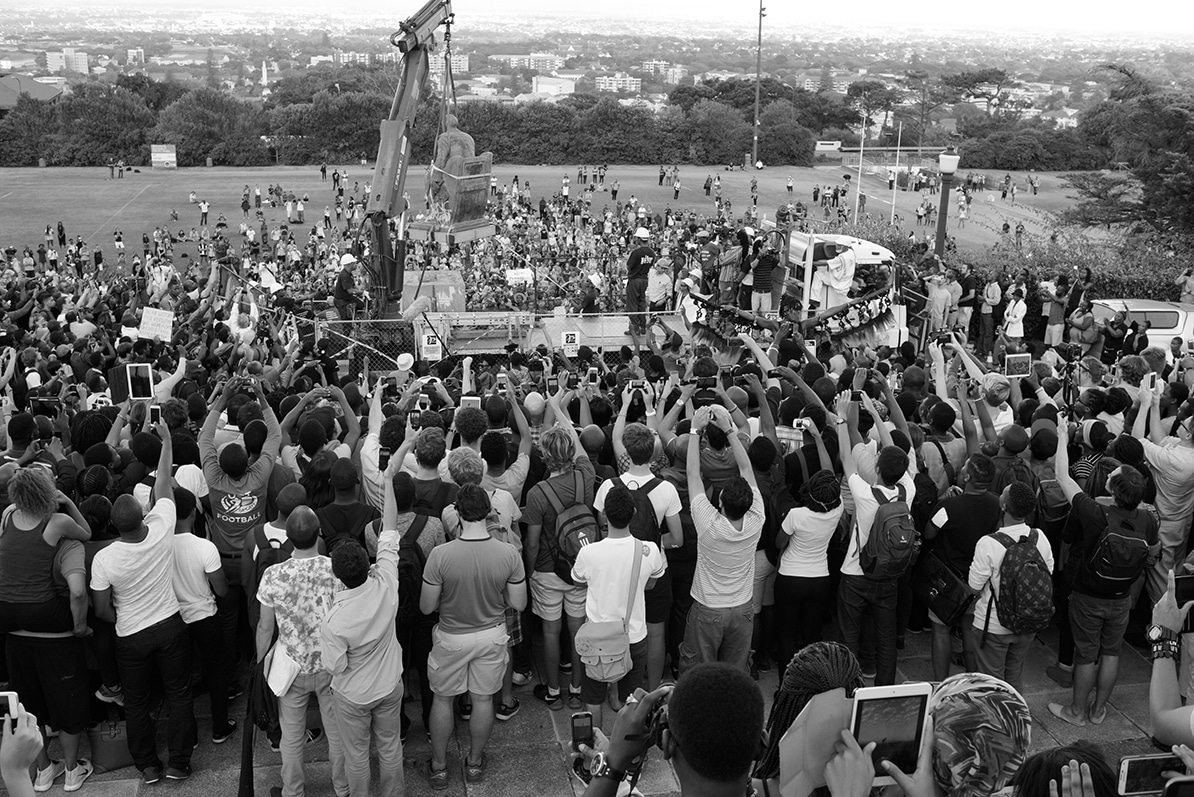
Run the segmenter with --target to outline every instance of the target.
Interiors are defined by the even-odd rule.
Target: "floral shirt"
[[[321,653],[321,624],[332,605],[334,596],[342,586],[333,574],[330,557],[317,556],[309,558],[293,559],[266,568],[258,588],[257,597],[263,607],[274,608],[278,632],[278,641],[299,665],[301,673],[307,675],[321,672],[323,668]]]

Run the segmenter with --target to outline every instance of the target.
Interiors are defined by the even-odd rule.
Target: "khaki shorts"
[[[554,573],[535,571],[529,580],[533,614],[545,621],[559,621],[563,614],[577,618],[585,619],[586,588],[566,583]]]
[[[477,695],[493,695],[501,690],[509,656],[508,642],[509,636],[504,622],[492,628],[477,632],[457,634],[443,632],[438,625],[433,629],[431,653],[428,658],[428,679],[431,690],[436,695],[453,697],[467,692]]]

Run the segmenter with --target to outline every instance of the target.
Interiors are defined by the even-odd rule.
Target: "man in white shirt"
[[[1036,533],[1036,546],[1049,571],[1053,572],[1054,564],[1050,543],[1044,534],[1029,527],[1024,520],[1036,509],[1036,494],[1029,486],[1015,481],[1005,488],[1000,498],[1003,515],[999,531],[979,539],[969,573],[969,586],[979,595],[974,614],[974,628],[981,641],[977,651],[980,670],[1001,679],[1021,690],[1023,666],[1033,639],[1033,634],[1015,634],[1000,622],[998,603],[991,598],[1001,590],[1001,566],[1008,549],[1006,541],[1000,542],[1001,534],[1015,542]]]
[[[631,531],[635,537],[664,549],[675,549],[683,546],[683,530],[680,519],[681,503],[678,491],[674,485],[654,475],[649,467],[655,451],[655,436],[648,427],[639,423],[626,424],[626,420],[633,393],[628,387],[623,395],[620,413],[613,429],[614,451],[620,465],[630,464],[628,470],[617,479],[604,481],[595,496],[594,508],[604,515],[605,500],[612,487],[619,484],[635,495],[643,492],[653,512],[653,517],[644,513],[636,518]],[[647,676],[648,691],[658,688],[662,678],[666,655],[666,624],[672,608],[672,584],[666,573],[648,590],[646,620],[649,634]]]
[[[191,775],[190,759],[197,740],[191,685],[191,643],[173,587],[173,532],[177,521],[171,481],[172,449],[168,427],[162,422],[157,427],[162,444],[153,494],[153,509],[145,515],[135,497],[122,494],[111,509],[111,523],[121,538],[96,554],[92,567],[91,588],[96,616],[116,624],[116,655],[125,698],[130,753],[146,784],[158,783],[163,774],[156,746],[156,722],[150,711],[150,697],[156,674],[161,676],[170,713],[167,738],[169,755],[166,778],[183,781]]]
[[[629,527],[636,513],[635,499],[626,487],[619,485],[604,491],[604,515],[609,524],[608,536],[604,540],[581,547],[571,573],[575,584],[586,585],[586,620],[593,623],[608,622],[626,622],[630,644],[631,669],[617,683],[617,698],[619,706],[642,685],[647,657],[648,635],[645,594],[666,571],[666,561],[656,543],[637,540],[631,533]],[[602,725],[602,708],[606,701],[607,685],[585,675],[582,684],[582,699],[593,714],[595,728]],[[640,557],[638,583],[631,584],[634,557]],[[628,595],[632,603],[627,606]]]
[[[860,652],[860,634],[864,615],[869,611],[873,618],[876,634],[876,664],[875,685],[890,685],[895,683],[897,656],[897,607],[898,579],[894,577],[876,578],[865,573],[860,563],[860,551],[867,545],[880,504],[878,495],[885,501],[902,500],[910,505],[915,493],[915,463],[899,446],[887,445],[880,450],[876,465],[878,484],[872,485],[858,474],[851,452],[849,431],[845,419],[851,396],[847,393],[837,400],[837,415],[829,415],[828,422],[836,424],[843,469],[854,505],[854,523],[842,569],[838,597],[839,622],[844,642],[857,657]]]
[[[1194,419],[1185,419],[1174,428],[1174,436],[1166,436],[1160,416],[1160,398],[1152,391],[1141,389],[1136,393],[1140,404],[1131,434],[1142,441],[1146,460],[1156,481],[1157,493],[1155,503],[1159,516],[1159,532],[1161,555],[1155,566],[1146,572],[1150,599],[1155,600],[1165,593],[1167,574],[1178,566],[1187,552],[1187,541],[1194,504]]]
[[[176,510],[176,521],[173,542],[174,555],[173,588],[180,607],[180,613],[203,661],[204,674],[207,681],[212,713],[212,739],[215,744],[222,744],[235,732],[237,725],[228,719],[228,674],[235,671],[227,656],[220,624],[217,615],[216,597],[224,597],[228,588],[218,550],[212,542],[193,533],[198,500],[190,490],[179,486],[173,490]]]
[[[706,497],[700,466],[700,445],[692,442],[687,446],[686,471],[693,521],[698,533],[697,563],[691,593],[693,600],[680,650],[680,674],[697,663],[724,662],[748,672],[754,616],[753,598],[755,551],[765,518],[765,510],[748,455],[738,435],[732,433],[732,420],[723,406],[708,406],[697,411],[692,424],[692,433],[700,435],[711,422],[724,432],[740,476],[725,480],[717,508]]]

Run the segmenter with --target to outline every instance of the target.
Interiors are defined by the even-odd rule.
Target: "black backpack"
[[[426,623],[429,616],[423,614],[419,607],[424,571],[427,561],[427,556],[418,542],[419,537],[427,524],[428,516],[424,514],[416,514],[411,523],[400,539],[397,565],[399,588],[399,600],[398,615],[399,623]]]
[[[654,506],[650,499],[650,493],[663,483],[663,479],[655,476],[635,489],[626,483],[622,477],[617,477],[612,480],[613,484],[626,487],[632,495],[636,509],[635,513],[630,523],[629,529],[633,537],[642,541],[660,544],[661,538],[660,528]]]
[[[1128,512],[1115,506],[1101,506],[1107,520],[1107,525],[1100,535],[1092,550],[1082,560],[1083,580],[1105,597],[1120,597],[1128,595],[1133,584],[1145,568],[1149,555],[1149,545],[1146,535],[1149,518],[1141,511],[1138,518],[1130,518]]]
[[[433,500],[429,502],[423,498],[417,498],[412,508],[413,512],[420,516],[440,518],[444,507],[450,502],[453,489],[456,485],[446,482],[441,482],[434,495]]]
[[[1052,576],[1037,546],[1039,532],[1034,528],[1028,534],[1017,540],[1002,530],[990,535],[1007,549],[999,565],[1000,591],[996,594],[992,583],[992,598],[988,606],[982,638],[985,642],[992,606],[998,607],[1000,623],[1014,634],[1036,634],[1047,627],[1054,613]]]
[[[919,535],[914,526],[905,487],[898,484],[896,497],[890,499],[875,486],[871,489],[878,506],[867,541],[858,547],[859,563],[864,573],[875,579],[895,578],[904,574],[916,559],[920,546]],[[856,539],[861,540],[856,526]]]

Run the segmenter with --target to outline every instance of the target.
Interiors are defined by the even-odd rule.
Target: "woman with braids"
[[[777,690],[767,723],[767,744],[757,762],[751,778],[755,793],[764,797],[779,797],[780,742],[792,723],[814,696],[839,688],[845,689],[846,698],[851,698],[856,690],[864,685],[857,660],[845,645],[834,642],[815,642],[802,649],[790,660]]]
[[[822,468],[802,483],[798,493],[799,505],[790,510],[784,519],[775,544],[780,553],[775,588],[775,600],[779,638],[779,662],[789,662],[795,651],[820,640],[826,612],[832,595],[827,555],[828,545],[837,529],[843,511],[839,479],[829,467],[831,463],[820,434],[814,432],[812,436],[817,445]]]

